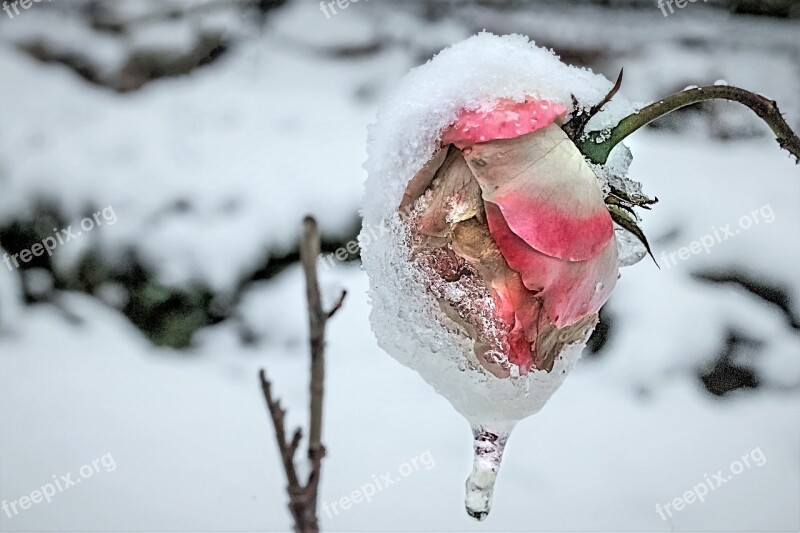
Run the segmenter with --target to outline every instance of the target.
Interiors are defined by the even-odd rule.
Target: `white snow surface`
[[[420,531],[554,531],[789,530],[798,525],[797,513],[800,430],[796,423],[800,397],[776,391],[744,392],[723,403],[711,399],[697,384],[685,379],[651,379],[649,395],[636,394],[637,380],[600,361],[582,362],[542,412],[518,424],[510,438],[488,521],[477,525],[463,511],[464,481],[471,467],[471,430],[461,417],[416,374],[381,353],[367,327],[366,276],[355,265],[335,268],[326,275],[350,288],[349,300],[328,327],[325,441],[327,449],[320,502],[333,503],[389,472],[397,482],[349,509],[321,513],[323,530],[335,532]],[[255,372],[265,366],[288,410],[289,428],[306,422],[308,363],[305,344],[242,347],[229,325],[210,329],[201,348],[186,357],[152,349],[121,315],[86,296],[68,295],[63,300],[81,324],[49,305],[28,308],[18,316],[21,326],[0,340],[0,404],[4,406],[0,459],[0,499],[18,499],[51,480],[111,452],[117,470],[97,475],[10,519],[0,512],[2,531],[289,531],[290,523],[284,491],[285,480]],[[666,504],[759,446],[767,463],[747,469],[707,497],[664,522],[655,511],[656,503]],[[263,307],[283,306],[292,315],[304,308],[302,275],[296,266],[276,279],[286,293],[283,299],[261,298]],[[403,467],[427,451],[434,460],[433,467]],[[649,352],[630,353],[642,370],[649,365]],[[685,345],[699,345],[703,336],[683,331]],[[302,341],[303,326],[295,324],[295,332]]]

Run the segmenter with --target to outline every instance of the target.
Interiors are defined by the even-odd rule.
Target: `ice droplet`
[[[501,431],[490,429],[484,426],[473,426],[474,442],[473,440],[474,454],[473,467],[471,473],[466,482],[465,508],[469,516],[479,521],[484,520],[490,512],[494,487],[503,456],[504,449],[512,428]]]
[[[599,292],[603,290],[604,286],[604,284],[600,282],[598,282],[595,287],[595,292],[599,293]]]
[[[472,153],[472,148],[468,147],[464,149],[463,152],[464,155],[468,155]]]
[[[625,267],[633,265],[639,262],[647,255],[647,251],[645,247],[638,238],[620,226],[616,226],[615,231],[618,247],[618,267]]]
[[[720,80],[716,80],[714,83],[715,86],[725,86],[729,85],[727,81],[723,79],[718,79]]]

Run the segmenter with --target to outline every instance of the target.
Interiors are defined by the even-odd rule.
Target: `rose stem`
[[[786,150],[795,156],[797,163],[800,163],[800,140],[783,118],[775,102],[764,97],[738,87],[723,85],[715,85],[688,89],[666,97],[622,119],[610,132],[610,136],[604,140],[597,142],[604,136],[602,131],[591,131],[577,144],[582,153],[594,164],[604,164],[613,148],[630,134],[653,121],[678,109],[707,100],[721,99],[739,102],[754,111],[772,130],[780,147]]]

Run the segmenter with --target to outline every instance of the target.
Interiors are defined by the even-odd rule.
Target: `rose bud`
[[[597,312],[609,297],[617,278],[617,249],[613,225],[598,180],[574,144],[568,138],[556,121],[565,110],[560,105],[530,98],[523,102],[501,101],[488,112],[462,111],[456,123],[443,133],[443,146],[410,182],[399,207],[411,227],[413,261],[429,274],[429,288],[444,312],[464,328],[474,342],[474,360],[497,377],[527,374],[532,368],[550,371],[563,346],[584,341],[597,322]]]
[[[363,265],[370,279],[371,323],[379,345],[404,365],[414,369],[468,419],[474,433],[474,465],[467,483],[466,509],[472,518],[486,518],[504,446],[516,422],[540,410],[574,366],[618,278],[618,265],[635,263],[642,255],[625,230],[637,232],[636,223],[614,227],[631,212],[629,200],[648,201],[625,176],[629,159],[626,149],[607,166],[590,166],[569,135],[568,114],[582,127],[588,110],[614,91],[604,77],[562,64],[550,51],[539,49],[522,36],[498,37],[485,33],[451,47],[407,76],[371,127],[363,230],[360,237]],[[620,96],[612,102],[625,114],[633,108]],[[606,206],[612,192],[618,204]]]

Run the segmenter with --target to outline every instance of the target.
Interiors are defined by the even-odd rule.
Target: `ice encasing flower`
[[[560,127],[563,117],[573,106],[588,107],[601,100],[612,86],[604,77],[562,64],[552,52],[537,47],[521,36],[499,37],[484,33],[449,48],[410,73],[379,113],[370,131],[367,190],[361,241],[363,266],[370,278],[371,324],[381,347],[403,364],[414,369],[468,419],[474,431],[475,463],[467,484],[467,511],[479,520],[488,514],[493,486],[506,438],[516,422],[540,410],[575,364],[616,281],[618,264],[615,228],[604,202],[604,190],[595,173]],[[609,117],[631,111],[622,97],[611,103]],[[376,226],[382,228],[380,237],[374,238]]]

